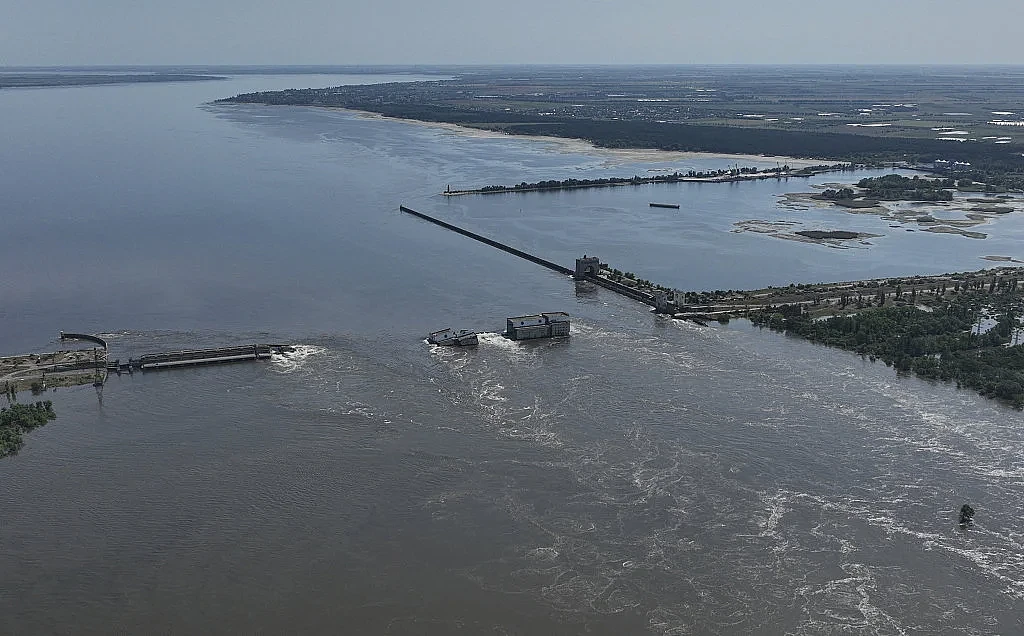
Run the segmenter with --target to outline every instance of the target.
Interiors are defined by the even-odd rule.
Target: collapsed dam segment
[[[95,335],[78,333],[67,332],[61,331],[59,337],[61,341],[68,340],[82,340],[92,342],[97,344],[105,350],[107,349],[107,344],[105,340]]]

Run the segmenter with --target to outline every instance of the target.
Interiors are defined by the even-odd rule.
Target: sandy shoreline
[[[973,239],[986,239],[989,235],[969,228],[988,225],[1005,214],[1024,212],[1024,200],[1013,198],[1000,198],[1001,206],[980,206],[970,198],[956,197],[950,202],[879,201],[869,207],[847,207],[836,202],[821,198],[816,192],[795,192],[778,195],[778,206],[792,210],[820,209],[835,210],[857,215],[875,215],[892,223],[890,227],[907,231],[918,231],[945,234],[954,234]],[[964,218],[945,218],[948,213],[961,213]],[[822,184],[832,186],[850,187],[854,184]]]
[[[468,137],[477,138],[512,138],[537,141],[556,146],[558,151],[570,154],[586,154],[595,155],[610,160],[610,165],[638,162],[668,162],[698,159],[724,159],[732,162],[741,161],[776,161],[785,163],[794,168],[800,168],[835,162],[831,160],[759,155],[672,151],[653,149],[614,149],[599,147],[590,142],[578,139],[537,135],[514,135],[446,122],[431,122],[405,118],[391,117],[368,111],[326,106],[315,106],[329,110],[348,112],[364,118],[401,122],[426,127],[445,130]]]

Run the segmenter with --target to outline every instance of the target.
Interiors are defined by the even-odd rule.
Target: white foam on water
[[[521,343],[509,339],[502,334],[494,332],[486,332],[482,333],[478,333],[478,344],[499,348],[506,351],[513,351],[517,352],[522,351]]]
[[[326,353],[327,349],[324,347],[313,345],[300,345],[293,345],[293,350],[289,352],[276,353],[271,356],[271,362],[275,371],[279,373],[286,374],[293,373],[303,367],[308,360]]]
[[[906,510],[905,500],[882,493],[874,493],[868,500],[846,496],[828,498],[807,493],[791,493],[781,492],[782,501],[804,503],[851,518],[859,519],[891,536],[916,540],[923,549],[930,551],[940,551],[959,558],[968,563],[981,574],[1004,584],[1003,593],[1016,600],[1024,600],[1024,552],[1020,537],[1013,533],[1005,534],[989,531],[977,524],[964,531],[954,528],[952,512],[947,532],[938,532],[933,528],[919,526],[924,520],[899,518]]]
[[[767,507],[767,516],[761,521],[762,528],[761,537],[777,536],[777,531],[779,523],[784,515],[793,509],[785,505],[785,497],[783,493],[776,493],[775,495],[769,496],[766,494],[762,496],[762,501]]]
[[[801,626],[801,632],[812,633],[830,633],[852,629],[862,632],[867,627],[867,633],[891,633],[905,635],[909,632],[897,619],[873,603],[872,595],[877,589],[878,582],[871,567],[860,563],[843,563],[840,567],[847,576],[816,585],[798,587],[795,595],[804,599],[803,611],[805,618]]]
[[[1024,479],[1024,467],[1019,467],[1011,470],[1000,468],[995,468],[985,471],[984,474],[991,477],[1009,479]]]
[[[379,415],[377,411],[370,405],[356,401],[350,401],[338,406],[326,407],[325,411],[333,415],[353,415],[362,417],[368,419],[373,419]]]
[[[744,444],[739,454],[724,447],[721,458],[663,438],[665,432],[626,415],[618,438],[579,439],[571,428],[560,429],[568,408],[533,397],[530,376],[519,379],[507,369],[525,351],[543,366],[548,348],[492,335],[481,336],[481,348],[459,376],[495,434],[562,449],[559,456],[581,490],[570,509],[533,507],[510,487],[507,512],[517,523],[528,524],[551,537],[521,545],[509,575],[489,573],[484,566],[470,568],[467,575],[491,589],[538,595],[561,611],[613,613],[640,606],[654,633],[673,634],[726,631],[737,625],[756,633],[758,616],[804,608],[804,621],[791,633],[914,633],[886,588],[891,577],[886,564],[869,563],[868,546],[857,545],[863,525],[880,530],[891,539],[946,554],[963,568],[990,577],[1013,598],[1024,592],[1024,565],[1015,566],[1011,552],[1020,553],[1020,537],[1001,538],[972,528],[973,544],[965,544],[950,510],[947,528],[938,514],[922,516],[920,502],[934,498],[933,485],[887,471],[888,463],[917,452],[926,466],[948,470],[1007,471],[1006,479],[1021,480],[1014,470],[1024,462],[1007,460],[1013,445],[992,429],[1010,426],[985,413],[969,419],[958,416],[973,400],[924,395],[901,378],[866,376],[854,361],[830,374],[836,384],[857,393],[879,394],[895,416],[880,418],[876,407],[863,406],[843,392],[810,389],[802,382],[791,388],[778,377],[801,372],[801,364],[776,361],[764,378],[765,394],[779,390],[815,410],[833,412],[856,427],[856,436],[883,443],[868,458],[866,480],[848,491],[811,488],[813,495],[742,486],[753,471],[762,470],[756,447]],[[685,350],[647,332],[647,324],[611,331],[592,324],[574,324],[573,335],[589,347],[596,341],[635,352],[639,364],[667,370],[684,364]],[[789,401],[767,403],[760,420],[783,432],[804,425]],[[738,336],[729,330],[678,323],[681,337],[698,345],[707,337],[730,342]],[[737,584],[693,568],[703,550],[726,563]],[[640,589],[637,573],[672,573],[673,588]],[[793,605],[750,591],[758,586],[801,589]],[[694,614],[693,607],[677,607],[669,598],[695,597],[720,619]],[[830,559],[832,554],[843,569],[820,579],[818,565]],[[987,458],[977,451],[986,444],[1008,448]],[[697,363],[724,366],[725,355]],[[722,435],[735,435],[721,415]],[[817,508],[821,520],[805,513],[806,507]],[[729,471],[739,465],[741,478]]]
[[[541,346],[546,343],[550,343],[550,339],[545,339],[526,341],[515,341],[505,337],[502,333],[486,332],[478,334],[479,345],[490,350],[498,350],[510,359],[519,363],[524,362],[528,364],[537,357]]]
[[[501,378],[486,370],[483,376],[468,380],[472,403],[481,409],[485,420],[505,437],[538,443],[542,446],[558,447],[563,444],[553,427],[558,414],[557,408],[546,405],[539,396],[534,396],[532,404],[516,404],[512,399],[503,374]]]
[[[423,342],[428,345],[429,349],[430,355],[435,358],[438,362],[447,366],[455,372],[467,366],[471,360],[471,347],[451,346],[434,345],[428,343],[425,338]]]
[[[106,340],[119,339],[117,338],[125,337],[131,335],[131,332],[127,330],[122,330],[115,332],[101,332],[95,335]]]
[[[507,402],[509,398],[503,394],[506,387],[498,380],[491,378],[485,378],[478,384],[476,393],[477,405],[492,407],[495,405]]]
[[[526,555],[530,559],[542,561],[551,561],[558,558],[559,554],[560,554],[558,550],[552,547],[539,547],[528,551]]]

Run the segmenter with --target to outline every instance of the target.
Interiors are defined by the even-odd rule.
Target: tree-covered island
[[[843,207],[864,208],[876,206],[882,201],[949,202],[954,201],[954,192],[969,193],[981,193],[987,195],[1004,194],[1010,192],[1019,192],[1024,180],[1012,174],[977,173],[972,173],[975,178],[946,176],[934,178],[917,176],[909,177],[896,174],[864,178],[852,186],[826,189],[810,198],[828,201]],[[968,199],[972,202],[988,205],[975,210],[1005,213],[1013,209],[994,205],[1001,202],[1000,198]]]
[[[932,202],[953,200],[953,191],[956,187],[956,180],[951,178],[939,179],[922,178],[916,175],[910,178],[895,174],[861,179],[856,185],[860,192],[848,187],[836,189],[829,188],[823,191],[817,198],[829,200],[841,205],[852,202],[869,204],[873,205],[879,201],[919,201]]]

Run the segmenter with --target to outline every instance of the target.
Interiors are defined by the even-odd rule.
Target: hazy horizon
[[[174,70],[205,69],[212,71],[238,69],[262,70],[267,69],[323,70],[338,69],[348,73],[359,72],[363,69],[373,72],[384,69],[407,69],[512,68],[692,68],[759,68],[786,68],[790,67],[819,68],[1002,68],[1024,68],[1024,63],[980,63],[935,63],[931,64],[901,63],[675,63],[480,63],[417,63],[313,64],[270,64],[166,63],[142,64],[72,64],[0,65],[0,69],[17,71],[38,69],[57,70],[85,70],[100,71],[107,70],[159,69]]]
[[[41,0],[8,7],[0,27],[0,67],[107,66],[338,66],[561,65],[753,65],[879,65],[1017,65],[1024,59],[1024,45],[1017,33],[1015,5],[1008,0],[982,0],[969,6],[947,0],[909,0],[900,4],[869,0],[852,5],[817,6],[791,0],[767,3],[744,0],[720,4],[643,0],[628,4],[599,0],[569,0],[555,4],[526,0],[509,8],[465,0],[438,0],[430,4],[405,0],[384,0],[371,4],[302,0],[283,5],[254,7],[239,0],[222,0],[215,5],[191,0],[165,5],[143,6],[123,0],[95,0],[87,4],[61,0]]]

